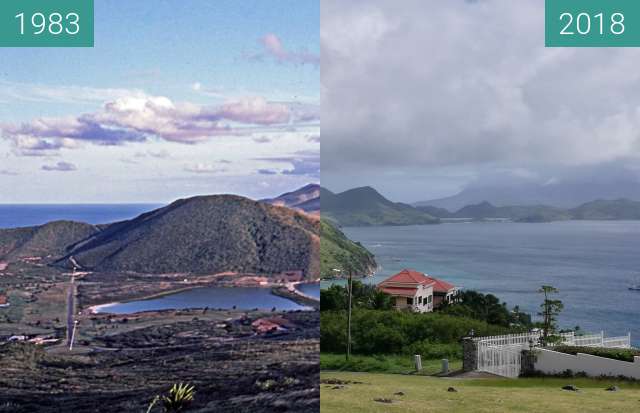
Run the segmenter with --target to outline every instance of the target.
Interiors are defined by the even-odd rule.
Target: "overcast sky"
[[[466,186],[495,181],[516,182],[523,180],[553,183],[595,170],[600,175],[638,177],[640,150],[640,49],[576,49],[544,48],[544,2],[540,0],[406,0],[400,3],[392,0],[341,1],[323,0],[321,12],[321,47],[322,59],[321,92],[323,126],[322,149],[322,184],[335,191],[362,185],[372,185],[394,200],[415,201],[453,195]]]
[[[0,49],[0,203],[163,202],[198,194],[235,193],[256,198],[270,196],[319,180],[320,88],[319,2],[315,0],[280,0],[274,3],[261,1],[149,0],[128,1],[102,0],[95,3],[95,49],[27,48]]]

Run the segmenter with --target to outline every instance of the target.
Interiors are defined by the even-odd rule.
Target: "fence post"
[[[415,367],[418,372],[422,371],[421,355],[414,355],[414,361]]]

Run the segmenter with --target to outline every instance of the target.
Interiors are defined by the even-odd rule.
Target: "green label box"
[[[635,47],[640,46],[640,0],[545,0],[545,46],[550,47]]]
[[[0,47],[94,47],[94,0],[0,0]]]

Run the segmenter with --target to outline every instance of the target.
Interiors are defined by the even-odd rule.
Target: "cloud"
[[[184,171],[199,174],[214,174],[223,173],[227,171],[225,168],[221,168],[211,164],[197,163],[197,164],[185,166]]]
[[[322,65],[323,173],[328,172],[338,178],[357,167],[365,173],[383,169],[389,171],[449,167],[475,168],[482,165],[539,164],[585,165],[640,157],[640,75],[637,70],[640,60],[640,50],[606,49],[556,49],[544,47],[544,37],[540,22],[544,20],[544,4],[536,0],[467,2],[463,1],[407,0],[401,8],[392,0],[357,1],[347,2],[330,0],[323,2],[321,37]]]
[[[40,118],[18,124],[10,123],[0,124],[3,137],[12,141],[17,152],[21,154],[38,153],[49,153],[64,148],[70,149],[78,146],[81,142],[102,145],[119,145],[130,142],[143,142],[153,138],[180,143],[191,144],[208,140],[216,136],[230,136],[254,132],[263,127],[282,126],[294,123],[308,123],[314,116],[307,114],[313,109],[305,109],[303,114],[297,104],[293,110],[289,104],[269,101],[262,97],[247,97],[232,100],[218,106],[202,106],[187,102],[175,103],[168,98],[160,96],[136,95],[119,98],[105,103],[101,109],[95,112],[60,118]]]
[[[320,154],[315,151],[299,151],[292,155],[279,157],[271,157],[257,158],[254,160],[265,161],[282,164],[289,164],[289,165],[280,169],[282,175],[292,175],[307,176],[316,178],[320,176]],[[262,169],[262,171],[276,171],[272,168],[267,169]]]
[[[253,137],[252,140],[257,143],[263,144],[264,143],[270,143],[271,141],[271,139],[269,137],[265,136],[260,136],[258,137]]]
[[[1,170],[0,171],[0,175],[9,176],[17,176],[19,175],[17,172],[5,169]]]
[[[278,173],[278,171],[277,170],[269,169],[259,169],[258,172],[259,174],[264,175],[277,175]]]
[[[140,90],[136,89],[110,88],[99,88],[83,86],[48,85],[33,83],[23,83],[0,80],[0,100],[4,100],[12,102],[18,101],[35,102],[70,103],[102,102],[121,98],[129,96],[140,96],[145,94]]]
[[[44,165],[40,168],[45,171],[53,171],[68,172],[77,170],[77,168],[74,164],[62,161],[61,161],[54,165]]]
[[[320,64],[320,55],[303,50],[297,52],[293,52],[285,48],[280,38],[276,34],[268,33],[260,39],[260,41],[264,48],[267,54],[280,63],[291,63],[301,65],[309,64],[318,67]]]
[[[280,124],[289,122],[291,115],[291,111],[287,105],[280,103],[269,102],[262,97],[250,97],[229,102],[214,110],[206,112],[205,117],[216,118],[220,118],[242,123],[265,125]]]

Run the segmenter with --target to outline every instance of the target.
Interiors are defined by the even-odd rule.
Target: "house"
[[[380,283],[377,288],[381,291],[392,296],[394,300],[394,307],[399,310],[408,309],[414,312],[429,312],[433,311],[433,287],[435,284],[433,280],[429,279],[422,273],[412,270],[405,269],[399,273],[392,276]]]
[[[451,303],[457,299],[458,290],[455,286],[447,282],[428,276],[423,273],[413,270],[405,269],[400,272],[392,276],[378,284],[378,289],[390,295],[394,298],[394,307],[397,309],[409,309],[415,312],[429,312],[446,302]]]
[[[434,296],[433,300],[434,308],[438,308],[440,306],[444,303],[455,303],[458,299],[458,289],[454,285],[442,280],[426,275],[425,276],[434,282],[433,291]]]

